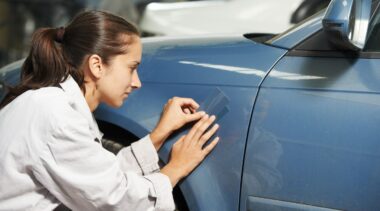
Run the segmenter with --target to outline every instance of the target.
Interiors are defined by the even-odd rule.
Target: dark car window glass
[[[364,51],[371,52],[379,52],[380,50],[380,38],[379,40],[380,34],[380,7],[379,0],[376,0],[376,5],[374,14],[372,15],[372,19],[369,26],[368,31],[368,35],[366,45]]]
[[[302,42],[294,48],[294,50],[311,51],[330,51],[335,50],[335,47],[329,41],[326,34],[325,34],[323,30],[321,30],[319,31],[309,38]]]

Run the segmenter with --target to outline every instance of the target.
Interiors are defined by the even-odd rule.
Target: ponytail
[[[27,91],[42,88],[40,87],[56,86],[67,78],[71,69],[67,62],[65,61],[62,50],[62,44],[64,36],[64,30],[62,33],[62,28],[55,29],[53,28],[42,28],[33,33],[32,44],[29,54],[22,67],[20,82],[16,87],[8,87],[8,93],[0,104],[0,109],[4,107],[18,96]]]
[[[80,13],[64,28],[43,28],[38,30],[33,34],[30,52],[22,67],[20,83],[14,87],[8,87],[8,93],[0,104],[0,109],[2,108],[24,92],[50,86],[57,86],[71,75],[85,93],[83,66],[89,55],[96,54],[100,56],[105,64],[109,62],[111,58],[117,55],[128,53],[128,45],[134,40],[125,38],[134,35],[140,36],[136,27],[122,18],[102,11],[85,11]]]

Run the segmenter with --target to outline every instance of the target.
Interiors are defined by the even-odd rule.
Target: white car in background
[[[150,3],[146,8],[140,20],[140,28],[145,36],[162,35],[189,35],[218,33],[245,33],[249,32],[262,33],[278,33],[285,30],[295,23],[315,13],[328,5],[329,0],[210,0],[206,1],[197,1],[169,3]]]

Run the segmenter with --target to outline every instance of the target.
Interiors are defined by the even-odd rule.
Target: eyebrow
[[[133,63],[132,61],[130,65],[129,63],[129,67],[135,69],[137,69],[140,63],[141,62],[135,61],[133,61]]]

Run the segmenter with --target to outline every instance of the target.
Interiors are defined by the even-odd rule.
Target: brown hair
[[[84,78],[84,74],[81,66],[89,55],[96,54],[100,56],[106,65],[112,57],[121,54],[127,53],[127,47],[132,41],[127,35],[139,35],[137,28],[122,18],[105,12],[97,11],[86,11],[77,15],[66,27],[54,28],[41,28],[34,33],[32,39],[32,45],[28,56],[23,64],[20,79],[20,83],[14,87],[9,87],[8,93],[0,104],[0,108],[4,107],[18,96],[27,91],[50,86],[57,86],[71,75],[81,88],[83,88]]]

